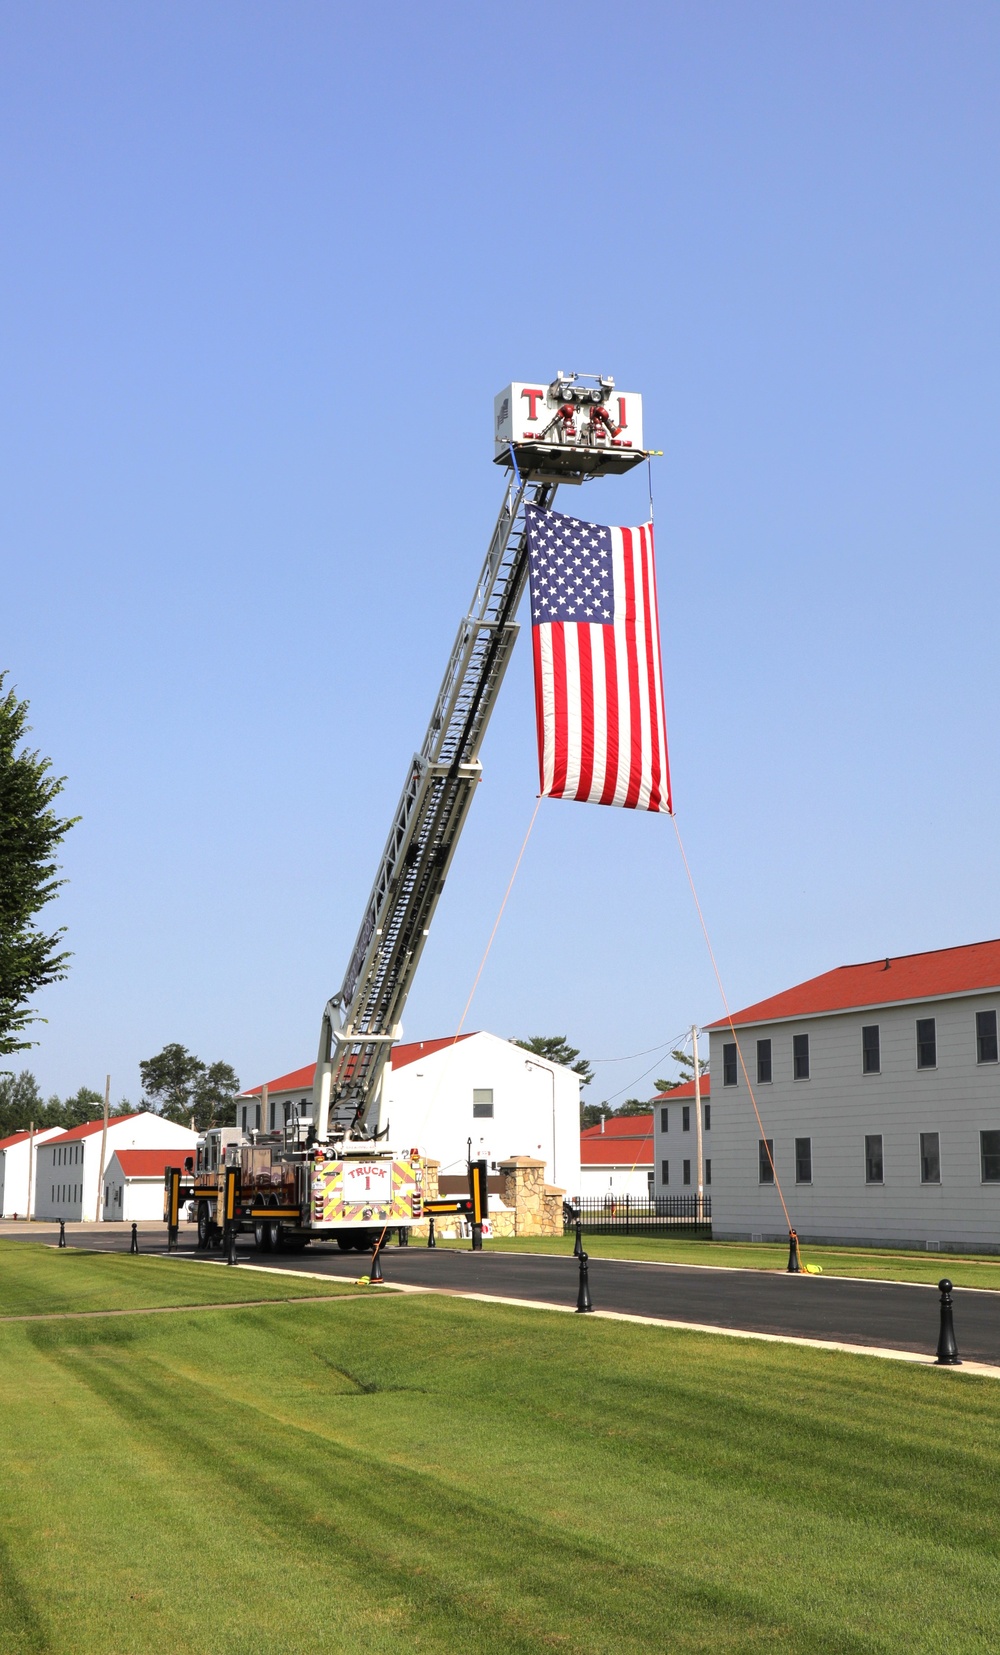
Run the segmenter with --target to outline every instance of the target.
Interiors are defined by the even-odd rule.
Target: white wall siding
[[[96,1220],[102,1133],[100,1129],[82,1138],[62,1140],[58,1137],[37,1150],[38,1164],[35,1182],[35,1217],[44,1218],[92,1221]],[[175,1148],[192,1154],[199,1134],[151,1112],[145,1112],[130,1118],[111,1119],[108,1126],[105,1169],[116,1149],[145,1148]]]
[[[389,1127],[391,1145],[401,1148],[415,1146],[441,1162],[441,1175],[464,1174],[470,1137],[473,1158],[486,1158],[491,1173],[498,1162],[512,1155],[527,1155],[546,1162],[545,1180],[572,1195],[580,1193],[580,1079],[567,1068],[537,1058],[507,1040],[482,1032],[394,1069],[386,1068],[379,1121]],[[489,1119],[474,1115],[474,1092],[492,1092],[493,1115]]]

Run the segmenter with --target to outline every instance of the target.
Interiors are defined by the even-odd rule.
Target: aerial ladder
[[[220,1239],[225,1229],[252,1227],[259,1247],[303,1246],[316,1236],[335,1236],[342,1246],[368,1247],[380,1228],[407,1227],[424,1218],[423,1169],[418,1149],[392,1150],[378,1121],[382,1075],[394,1043],[400,1039],[402,1013],[481,773],[479,754],[519,630],[516,615],[528,572],[527,510],[551,508],[559,482],[577,483],[605,474],[625,471],[648,457],[641,444],[641,398],[616,394],[612,378],[561,374],[548,386],[511,385],[495,402],[495,460],[509,472],[499,513],[468,612],[462,620],[421,747],[410,764],[343,981],[323,1010],[311,1121],[294,1120],[278,1129],[245,1135],[234,1129],[215,1129],[199,1147],[195,1166],[167,1171],[167,1221],[175,1235],[181,1202],[195,1200],[201,1245]],[[479,1222],[486,1206],[484,1166],[470,1182],[469,1213]]]

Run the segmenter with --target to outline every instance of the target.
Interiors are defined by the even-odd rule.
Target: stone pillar
[[[562,1211],[563,1190],[545,1184],[543,1180],[545,1161],[525,1156],[512,1156],[498,1164],[503,1181],[502,1196],[504,1204],[514,1210],[514,1234],[518,1236],[538,1236],[559,1235],[563,1234]]]

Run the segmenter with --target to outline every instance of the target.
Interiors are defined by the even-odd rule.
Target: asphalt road
[[[939,1329],[939,1295],[933,1287],[809,1276],[591,1259],[588,1271],[594,1308],[745,1330],[907,1350],[934,1357]],[[576,1261],[568,1257],[437,1248],[392,1246],[383,1250],[383,1271],[387,1282],[450,1289],[575,1306],[578,1277]],[[961,1356],[1000,1366],[1000,1293],[956,1288],[954,1296],[955,1329]],[[242,1237],[238,1254],[244,1262],[353,1279],[368,1269],[368,1256],[313,1245],[303,1254],[260,1254]],[[128,1250],[128,1236],[119,1233],[98,1242],[112,1250]],[[179,1254],[194,1257],[193,1239],[182,1233]],[[142,1237],[143,1251],[164,1251],[147,1232]],[[92,1247],[99,1238],[88,1236],[84,1244]]]

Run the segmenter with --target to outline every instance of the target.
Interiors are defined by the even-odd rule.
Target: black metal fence
[[[625,1195],[588,1197],[572,1204],[564,1202],[564,1231],[574,1233],[578,1216],[583,1234],[682,1235],[711,1239],[711,1197],[681,1196],[646,1198]]]

